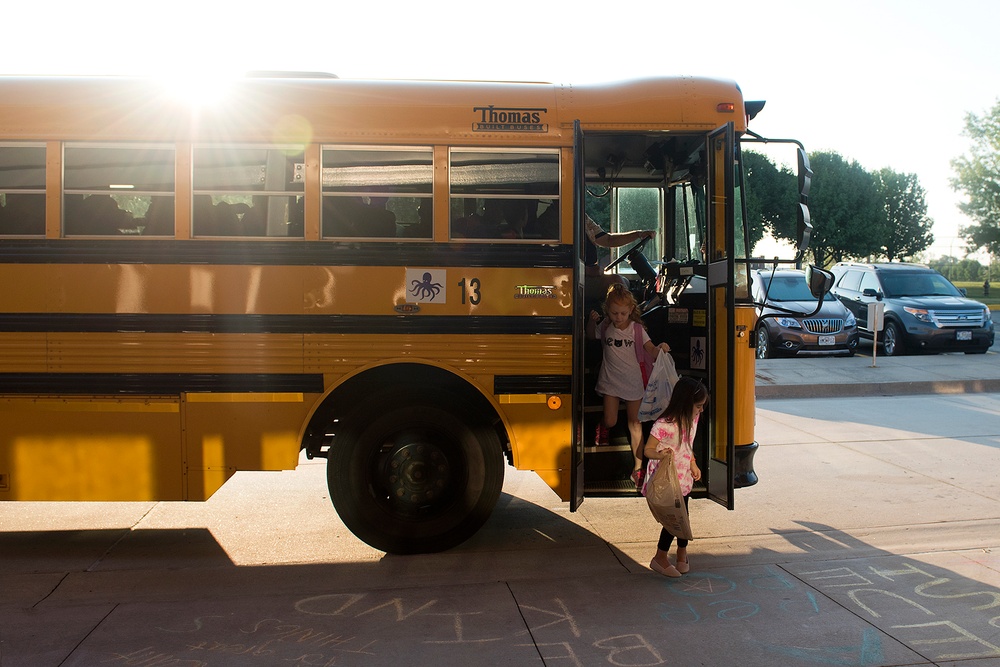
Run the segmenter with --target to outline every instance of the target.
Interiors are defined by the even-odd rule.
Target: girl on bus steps
[[[700,416],[708,399],[708,389],[696,378],[680,377],[674,387],[667,407],[653,425],[643,451],[648,461],[642,492],[646,496],[646,486],[652,478],[661,461],[672,453],[686,509],[693,482],[701,479],[701,472],[695,460],[692,446]],[[688,540],[681,538],[677,539],[676,566],[670,563],[668,555],[674,536],[662,526],[656,552],[650,563],[650,568],[657,573],[670,577],[679,577],[691,569],[687,553]]]
[[[645,330],[637,301],[624,285],[615,283],[609,287],[603,306],[605,321],[595,310],[591,313],[587,326],[587,336],[602,341],[603,359],[596,385],[596,392],[603,397],[603,416],[597,427],[595,442],[598,446],[608,444],[609,430],[616,425],[621,401],[625,403],[630,442],[634,458],[634,468],[631,478],[638,488],[642,482],[642,428],[638,418],[639,409],[645,390],[645,384],[636,347],[641,345],[646,354],[654,360],[661,353],[667,353],[671,350],[667,343],[653,344]]]

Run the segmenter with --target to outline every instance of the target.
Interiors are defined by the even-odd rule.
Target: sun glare
[[[210,107],[222,101],[226,96],[239,74],[231,72],[174,72],[158,74],[156,78],[162,81],[170,96],[179,102],[196,109]]]

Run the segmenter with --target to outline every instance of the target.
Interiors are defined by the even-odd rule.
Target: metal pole
[[[873,349],[871,369],[876,367],[877,346],[878,336],[878,330],[873,328]]]

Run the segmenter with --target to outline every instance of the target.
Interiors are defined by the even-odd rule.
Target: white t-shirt
[[[624,330],[618,329],[606,320],[598,329],[598,338],[601,342],[603,353],[603,360],[596,385],[597,394],[615,396],[624,401],[642,400],[645,390],[640,367],[637,358],[634,339],[635,323],[630,321]],[[643,345],[650,339],[644,328],[640,326],[641,338],[638,345]]]

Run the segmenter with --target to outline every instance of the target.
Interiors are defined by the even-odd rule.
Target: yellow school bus
[[[326,457],[330,498],[343,521],[361,540],[390,553],[446,550],[476,533],[498,501],[506,466],[535,471],[573,510],[588,496],[636,495],[626,434],[613,432],[611,445],[597,448],[592,434],[601,409],[592,385],[601,359],[584,337],[585,318],[598,304],[586,297],[586,211],[609,232],[657,228],[654,242],[614,251],[612,269],[628,275],[653,341],[669,341],[678,371],[703,378],[712,393],[697,445],[705,480],[695,491],[733,508],[733,488],[753,483],[754,357],[739,142],[759,105],[746,103],[734,82],[684,77],[583,86],[524,83],[341,80],[335,77],[269,75],[219,83],[213,103],[194,104],[154,79],[110,78],[0,78],[0,389],[0,500],[206,500],[238,470],[292,470],[302,457]]]

